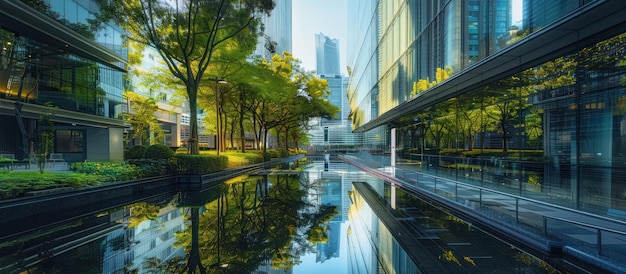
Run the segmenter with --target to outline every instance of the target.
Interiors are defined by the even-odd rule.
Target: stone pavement
[[[69,170],[69,164],[67,163],[47,163],[44,168],[44,172],[51,172],[66,173],[73,172]],[[32,163],[27,166],[25,165],[15,166],[15,167],[11,169],[11,171],[16,172],[20,172],[39,171],[39,168],[37,164],[32,164]]]

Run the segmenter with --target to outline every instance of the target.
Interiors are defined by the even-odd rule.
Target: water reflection
[[[390,189],[388,185],[343,163],[320,159],[311,162],[301,171],[275,171],[261,175],[249,174],[228,180],[218,188],[197,192],[185,192],[164,195],[88,217],[67,221],[37,232],[0,242],[0,273],[286,273],[422,273],[434,269],[479,273],[508,271],[517,272],[549,272],[535,259],[483,234],[457,219],[450,217],[399,190],[396,195],[396,210],[389,207]],[[417,250],[426,256],[416,260]]]
[[[316,206],[302,199],[311,186],[302,182],[298,173],[281,175],[253,176],[226,183],[219,190],[220,194],[217,199],[196,207],[190,207],[192,224],[178,234],[175,246],[182,246],[189,256],[187,266],[183,264],[184,258],[172,258],[179,263],[165,263],[178,266],[170,272],[184,272],[196,269],[201,272],[211,268],[219,269],[232,273],[248,273],[265,266],[277,269],[289,270],[298,262],[298,258],[313,249],[316,243],[328,241],[328,228],[327,221],[337,214],[335,207],[326,205]],[[192,221],[198,213],[197,230]]]

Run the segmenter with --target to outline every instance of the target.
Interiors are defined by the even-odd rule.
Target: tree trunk
[[[187,91],[189,103],[190,113],[190,137],[187,142],[188,146],[189,153],[193,155],[199,155],[198,138],[198,134],[197,111],[197,89],[190,83],[187,87]]]
[[[246,153],[245,131],[244,126],[243,119],[244,121],[244,114],[243,110],[240,110],[239,125],[240,130],[241,146],[241,151],[242,153]]]
[[[289,145],[288,143],[289,137],[289,127],[285,127],[285,138],[284,136],[285,142],[285,148],[288,152],[289,149]]]
[[[195,273],[198,268],[200,273],[206,273],[205,269],[201,262],[199,251],[199,233],[198,235],[199,227],[199,207],[193,207],[190,209],[191,215],[191,229],[192,233],[191,244],[191,248],[189,254],[187,265],[188,269],[188,273]]]
[[[268,129],[265,127],[264,126],[263,133],[263,153],[267,152],[267,141]]]
[[[20,84],[18,90],[17,98],[15,104],[15,115],[18,125],[22,139],[22,146],[20,149],[28,156],[29,150],[28,137],[25,125],[22,116],[22,108],[23,104],[21,101],[22,94],[25,76],[26,74],[26,69],[23,69],[22,73],[20,76]]]

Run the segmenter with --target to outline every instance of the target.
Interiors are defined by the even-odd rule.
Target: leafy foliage
[[[127,151],[126,155],[126,159],[139,159],[143,158],[145,153],[147,149],[147,146],[139,145],[137,145],[132,147]]]
[[[101,8],[100,18],[105,22],[112,20],[123,27],[128,33],[130,39],[140,44],[156,49],[168,68],[171,74],[185,85],[189,105],[191,134],[188,143],[191,154],[199,154],[198,143],[197,107],[198,91],[210,64],[213,60],[213,54],[220,45],[232,39],[236,39],[240,41],[251,40],[256,40],[261,31],[261,22],[257,15],[263,13],[269,14],[276,4],[271,0],[258,1],[248,0],[196,0],[182,1],[136,0],[96,0]]]
[[[228,165],[228,157],[221,155],[220,156],[214,155],[190,155],[178,154],[174,156],[178,172],[185,174],[204,174],[212,172],[219,171],[225,169]]]
[[[50,154],[54,152],[54,137],[55,133],[54,128],[54,124],[47,115],[43,115],[39,122],[39,139],[37,148],[38,164],[39,169],[42,174],[45,166],[45,160]]]
[[[299,263],[299,257],[305,253],[314,250],[314,244],[326,240],[329,228],[326,224],[337,212],[335,206],[321,206],[316,213],[301,214],[301,212],[315,212],[315,207],[302,201],[307,192],[306,187],[302,187],[299,176],[285,175],[271,175],[261,181],[256,177],[243,177],[236,182],[229,183],[221,188],[219,196],[203,205],[205,209],[195,222],[192,208],[191,220],[197,225],[186,226],[185,230],[176,234],[177,241],[175,246],[183,246],[188,256],[188,267],[192,269],[227,264],[229,273],[250,273],[263,264],[270,262],[272,268],[287,271]],[[195,262],[191,258],[198,258],[201,262]],[[180,262],[180,259],[174,259],[171,263]],[[165,266],[170,264],[162,262]]]
[[[138,140],[142,145],[147,136],[151,136],[150,131],[155,132],[155,137],[150,140],[151,143],[161,140],[164,133],[161,128],[155,115],[159,108],[153,98],[145,98],[133,92],[126,91],[125,94],[129,101],[130,107],[130,113],[124,113],[124,120],[128,122],[132,127],[132,137]]]
[[[126,161],[129,163],[136,166],[138,170],[138,177],[148,177],[159,176],[177,173],[177,169],[175,163],[170,159],[134,159]]]
[[[24,196],[26,192],[61,187],[68,187],[77,188],[96,185],[100,183],[100,177],[96,175],[73,173],[68,174],[58,173],[24,172],[0,172],[0,199],[4,199],[15,198]]]
[[[149,146],[145,152],[144,157],[144,158],[151,159],[167,159],[171,158],[174,154],[173,150],[166,146],[161,144],[156,144]]]
[[[80,173],[88,174],[97,176],[100,182],[108,182],[128,180],[141,177],[140,171],[138,167],[134,165],[123,163],[101,162],[77,162],[70,165],[70,170]]]

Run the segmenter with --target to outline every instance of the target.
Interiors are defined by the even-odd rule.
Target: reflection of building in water
[[[366,179],[362,172],[353,168],[349,165],[343,162],[329,160],[321,158],[320,161],[316,161],[311,163],[314,167],[309,175],[310,182],[318,182],[310,195],[310,201],[314,202],[318,205],[332,205],[336,207],[339,214],[333,217],[329,223],[328,242],[317,244],[316,262],[323,262],[332,258],[338,258],[340,253],[341,241],[342,235],[341,224],[348,220],[348,210],[351,203],[348,194],[352,187],[352,181],[362,181]]]
[[[32,234],[14,240],[15,246],[9,245],[0,250],[0,273],[125,273],[135,269],[142,273],[142,265],[145,259],[152,257],[162,261],[178,256],[185,257],[183,248],[172,248],[175,239],[174,234],[184,228],[184,220],[180,210],[169,204],[158,211],[158,216],[151,220],[140,220],[134,221],[129,218],[128,207],[104,214],[93,215],[61,222]],[[140,203],[131,206],[142,205],[151,206],[158,210],[159,206]],[[131,222],[137,226],[129,228]]]
[[[141,222],[135,227],[116,230],[108,235],[103,243],[104,247],[103,266],[103,273],[114,273],[117,271],[123,270],[125,266],[129,266],[142,272],[142,265],[146,258],[155,258],[163,262],[176,256],[186,257],[183,248],[172,248],[175,239],[174,233],[184,230],[185,225],[181,209],[169,205],[160,209],[159,216],[152,220],[147,219]],[[118,242],[123,239],[127,239],[127,243],[121,246]],[[126,250],[119,250],[120,246]]]
[[[383,223],[372,209],[366,200],[357,189],[352,189],[351,196],[352,204],[349,211],[349,222],[350,226],[347,239],[349,252],[348,263],[348,273],[420,273],[420,271]],[[381,194],[377,191],[371,191],[374,193]]]
[[[316,262],[323,262],[331,258],[338,258],[339,254],[341,239],[341,224],[344,219],[342,213],[344,199],[347,198],[347,192],[342,182],[343,177],[339,174],[334,172],[323,172],[321,175],[321,179],[319,187],[320,191],[320,199],[322,205],[330,205],[335,206],[339,214],[335,215],[328,224],[328,239],[326,243],[318,243],[316,247],[317,251],[316,256]]]
[[[321,243],[317,244],[316,249],[316,262],[322,263],[332,258],[339,258],[340,253],[341,239],[341,221],[333,221],[335,220],[329,222],[328,227],[328,239],[326,243]]]
[[[249,273],[252,274],[290,274],[294,273],[292,268],[288,269],[276,269],[272,268],[271,263],[271,259],[268,259],[257,268],[258,269]]]

